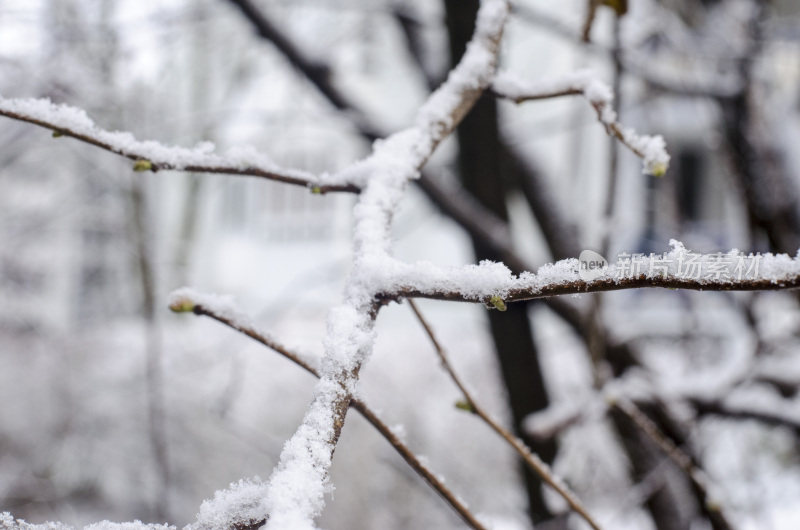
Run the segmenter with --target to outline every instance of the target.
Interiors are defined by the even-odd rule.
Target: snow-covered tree
[[[465,524],[473,528],[537,526],[611,528],[758,527],[768,520],[789,529],[800,516],[790,503],[800,489],[797,459],[797,355],[800,219],[796,197],[797,73],[785,64],[800,64],[790,4],[746,0],[707,2],[566,2],[557,7],[497,0],[394,4],[290,5],[249,0],[179,2],[166,6],[101,0],[9,6],[3,71],[38,73],[3,85],[0,108],[9,140],[0,155],[4,158],[3,293],[12,302],[2,315],[4,350],[2,445],[11,448],[2,469],[3,527],[25,528],[43,513],[69,524],[119,517],[177,524],[200,505],[191,528],[417,527]],[[372,428],[452,510],[442,513],[397,472],[375,471]],[[292,361],[317,378],[312,386],[277,360],[266,360],[207,323],[164,314],[166,309],[207,316]],[[247,317],[229,299],[187,287],[167,293],[182,282],[235,292],[257,316]],[[444,371],[418,364],[426,336]],[[36,28],[41,49],[28,49],[19,30]],[[366,419],[348,439],[353,408]],[[285,347],[272,333],[285,332],[297,346]],[[440,464],[458,480],[444,480],[436,470]],[[32,125],[51,130],[52,138],[38,137]],[[134,521],[119,528],[162,528]],[[469,325],[487,318],[488,333]]]

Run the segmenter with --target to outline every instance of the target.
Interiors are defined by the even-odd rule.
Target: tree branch
[[[553,474],[548,465],[529,449],[523,441],[501,425],[484,410],[475,400],[450,363],[447,355],[435,335],[431,327],[412,300],[408,300],[409,305],[428,336],[443,366],[463,395],[468,409],[479,417],[502,438],[521,456],[523,460],[542,480],[559,494],[575,512],[579,514],[593,529],[600,530],[600,526],[588,512],[577,497],[561,479]]]
[[[465,504],[436,476],[392,430],[364,401],[354,397],[349,405],[359,412],[392,446],[411,468],[451,506],[468,526],[475,529],[485,528],[469,510]],[[319,371],[310,360],[288,349],[278,342],[255,328],[244,319],[235,317],[231,312],[214,308],[213,304],[205,305],[197,301],[189,294],[178,291],[171,299],[170,308],[177,312],[192,312],[197,315],[209,317],[243,334],[287,358],[317,378],[321,377]]]
[[[667,171],[670,158],[666,151],[664,140],[660,135],[652,136],[637,134],[633,129],[625,127],[617,121],[617,115],[612,107],[613,93],[605,83],[593,78],[589,71],[580,71],[560,78],[527,83],[507,73],[499,74],[492,84],[492,90],[496,95],[518,103],[575,95],[580,95],[587,99],[595,110],[597,116],[609,135],[615,137],[624,145],[643,160],[645,172],[660,177]]]
[[[311,528],[325,504],[325,493],[328,488],[328,472],[361,367],[370,354],[373,346],[373,326],[379,307],[376,302],[382,286],[392,287],[396,280],[390,269],[395,264],[390,254],[392,220],[409,181],[414,179],[440,142],[448,136],[469,111],[494,77],[499,46],[509,8],[507,0],[487,0],[480,6],[470,47],[460,62],[449,74],[446,82],[432,94],[418,112],[413,126],[375,144],[372,154],[334,176],[338,181],[358,184],[363,188],[355,207],[354,250],[353,264],[343,303],[329,312],[325,356],[313,400],[300,426],[284,447],[280,459],[267,485],[264,506],[270,528],[296,527]]]
[[[336,86],[331,82],[329,66],[323,62],[313,60],[306,56],[298,46],[276,26],[249,0],[228,0],[235,6],[240,9],[245,18],[251,23],[260,37],[272,43],[294,67],[298,69],[320,92],[336,109],[347,112],[360,130],[371,140],[384,136],[368,122],[362,114]]]
[[[474,237],[479,239],[501,257],[502,261],[515,271],[534,270],[529,264],[514,251],[511,241],[507,224],[479,203],[460,187],[447,188],[423,170],[415,182],[433,203]],[[285,54],[290,63],[327,97],[331,103],[338,108],[338,102],[347,104],[341,110],[351,117],[360,134],[369,142],[388,135],[373,123],[331,83],[329,76],[316,76],[309,64],[320,64],[305,57],[296,45],[273,24],[269,24],[269,31],[262,31],[261,20],[266,20],[265,16],[257,11],[251,2],[247,2],[249,8],[241,11],[254,26],[261,37],[273,43],[278,50],[292,51]],[[577,309],[563,300],[552,298],[544,302],[562,319],[579,334],[584,335],[583,317]],[[626,345],[620,345],[617,349],[624,358],[629,359],[634,357]],[[427,79],[428,84],[433,84],[433,79]],[[230,0],[239,6],[239,0]],[[567,254],[555,258],[567,258]]]
[[[49,99],[11,99],[0,97],[0,116],[33,124],[53,131],[53,137],[67,136],[122,156],[134,161],[134,171],[176,170],[203,173],[214,173],[258,177],[306,187],[317,193],[340,191],[349,192],[358,192],[359,188],[351,183],[330,181],[301,170],[280,168],[265,156],[252,149],[231,150],[224,156],[215,154],[213,144],[206,142],[192,148],[166,146],[154,141],[139,141],[129,133],[108,131],[96,126],[83,110],[71,106],[53,104]]]
[[[628,49],[627,59],[622,61],[626,71],[638,78],[651,88],[671,94],[684,97],[725,99],[735,96],[739,89],[735,83],[711,82],[699,82],[694,79],[677,79],[660,74],[645,65],[647,58],[638,58],[630,59],[632,49]],[[530,24],[555,34],[571,43],[582,44],[581,49],[596,55],[612,56],[615,50],[607,46],[590,41],[584,41],[581,32],[555,17],[525,5],[516,5],[514,11],[523,20]]]
[[[536,275],[525,273],[519,277],[511,278],[510,274],[500,281],[468,290],[455,288],[451,290],[441,288],[442,283],[421,281],[415,282],[410,280],[408,284],[397,289],[378,294],[381,300],[406,298],[425,298],[449,301],[480,302],[495,307],[501,302],[506,303],[558,296],[641,288],[662,288],[707,291],[751,291],[784,290],[800,288],[800,271],[777,278],[762,278],[737,280],[723,279],[697,279],[671,275],[650,276],[646,274],[620,278],[611,275],[592,280],[587,280],[579,278],[577,260],[563,260],[553,266],[569,264],[574,267],[571,276],[548,281],[546,277],[538,280]],[[453,282],[470,278],[470,269],[446,271],[443,276],[449,274]]]

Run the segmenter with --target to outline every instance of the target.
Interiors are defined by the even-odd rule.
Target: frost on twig
[[[6,511],[0,514],[0,530],[76,530],[74,527],[57,522],[50,522],[39,524],[32,524],[20,519],[16,519]],[[122,523],[114,523],[107,521],[103,521],[85,526],[83,530],[176,530],[176,526],[157,524],[148,524],[137,521]]]
[[[291,184],[306,186],[319,192],[330,191],[357,191],[356,187],[350,183],[317,176],[302,170],[281,168],[268,157],[251,147],[235,147],[222,154],[216,153],[214,143],[202,142],[191,148],[164,145],[152,140],[137,140],[130,132],[109,131],[98,127],[82,109],[52,102],[48,99],[11,99],[0,96],[0,115],[37,125],[52,130],[54,137],[68,136],[123,156],[134,161],[133,167],[134,171],[182,170],[196,172],[219,173],[260,177]]]
[[[613,95],[610,86],[595,78],[591,71],[581,70],[561,77],[533,82],[527,82],[507,72],[499,73],[492,84],[492,89],[495,94],[518,103],[534,100],[546,99],[570,95],[582,95],[595,109],[598,118],[605,128],[607,133],[617,139],[643,160],[643,171],[654,176],[662,176],[668,169],[670,158],[663,138],[659,135],[652,136],[638,134],[634,129],[624,126],[617,121],[618,117],[612,105]]]
[[[540,267],[536,273],[528,272],[515,275],[502,264],[487,261],[464,267],[441,268],[427,263],[407,264],[396,263],[394,269],[396,275],[395,288],[381,292],[383,298],[419,297],[446,300],[488,303],[496,296],[507,302],[535,299],[558,295],[618,290],[645,287],[657,287],[679,289],[725,291],[782,290],[800,288],[800,254],[793,258],[785,254],[745,254],[735,249],[726,253],[700,254],[687,250],[680,241],[670,240],[671,250],[663,254],[637,255],[622,254],[617,261],[602,269],[593,270],[591,277],[582,272],[578,259],[570,258]]]
[[[476,30],[464,56],[445,82],[419,111],[414,126],[377,143],[371,156],[338,174],[346,180],[363,186],[354,213],[355,222],[353,267],[345,291],[345,301],[329,313],[324,357],[313,400],[299,428],[285,445],[278,464],[268,483],[265,504],[268,528],[312,528],[325,503],[324,496],[330,489],[328,470],[356,384],[361,366],[370,354],[374,340],[372,329],[378,294],[394,280],[374,265],[390,260],[390,229],[392,220],[408,181],[414,178],[437,146],[453,129],[474,104],[494,74],[499,43],[509,6],[505,0],[489,0],[481,4],[476,23]]]
[[[607,271],[588,281],[580,277],[577,260],[568,260],[516,277],[503,265],[486,262],[476,266],[449,269],[424,263],[406,264],[391,257],[391,223],[409,180],[414,179],[440,142],[449,135],[488,86],[494,76],[500,39],[508,10],[506,0],[485,0],[480,7],[475,33],[460,63],[420,110],[412,127],[375,143],[372,155],[340,172],[317,177],[308,173],[280,169],[265,157],[250,150],[216,154],[211,144],[201,144],[194,149],[167,147],[155,142],[141,142],[128,133],[110,132],[98,128],[82,111],[41,100],[0,100],[0,115],[46,127],[63,136],[70,136],[135,160],[137,170],[175,169],[253,175],[311,187],[315,191],[360,191],[355,213],[353,265],[342,304],[329,312],[324,359],[317,371],[319,378],[312,402],[298,430],[284,446],[279,463],[268,482],[239,482],[202,506],[194,529],[266,524],[268,528],[312,528],[325,503],[325,494],[331,490],[328,472],[347,410],[353,401],[360,368],[370,354],[374,342],[373,321],[382,297],[419,296],[488,302],[499,310],[508,301],[572,292],[620,288],[677,281],[677,276],[651,276],[644,272],[626,284]],[[617,123],[609,91],[603,85],[583,79],[555,87],[564,92],[584,95],[594,106],[606,128],[643,158],[652,173],[664,173],[669,159],[659,137],[640,136]],[[241,332],[252,327],[238,312],[219,300],[181,290],[170,302],[174,310],[200,313],[203,306],[220,308],[220,316]],[[685,283],[700,289],[724,285],[721,281]],[[508,79],[500,79],[495,86],[508,88]]]
[[[264,504],[266,484],[257,477],[251,480],[241,480],[235,483],[231,483],[228,489],[216,491],[213,498],[202,503],[195,523],[187,526],[184,530],[212,530],[250,526],[263,524],[265,510]]]
[[[313,355],[290,350],[264,332],[257,330],[251,319],[236,307],[231,297],[199,292],[191,288],[184,287],[171,292],[168,302],[169,308],[176,313],[192,312],[196,314],[208,316],[244,334],[288,358],[309,372],[318,377],[319,362]]]
[[[294,362],[316,377],[320,375],[317,361],[310,356],[287,348],[265,333],[256,329],[249,318],[236,308],[230,298],[211,294],[201,293],[189,288],[181,288],[170,294],[169,307],[176,312],[189,312],[210,317],[244,334]],[[252,525],[261,521],[253,518],[252,510],[257,509],[256,515],[263,514],[266,510],[261,508],[261,499],[265,494],[265,486],[258,478],[251,481],[241,481],[230,486],[229,490],[217,492],[213,501],[204,502],[192,529],[232,527],[238,524]],[[477,530],[483,530],[484,526],[450,488],[407,446],[398,432],[402,427],[390,427],[360,399],[354,398],[351,404],[394,448],[400,455],[458,514],[467,525]],[[220,520],[220,515],[226,519]]]

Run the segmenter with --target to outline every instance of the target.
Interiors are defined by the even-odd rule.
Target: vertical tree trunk
[[[515,430],[537,454],[550,463],[555,457],[556,447],[553,441],[541,443],[526,437],[520,429],[521,422],[528,414],[546,407],[548,402],[542,373],[525,304],[511,304],[506,312],[488,311],[489,322],[507,392]],[[480,202],[502,219],[507,220],[508,216],[505,199],[507,190],[500,170],[502,153],[499,137],[496,103],[491,96],[484,96],[456,130],[459,147],[458,165],[462,183]],[[450,42],[451,64],[456,64],[465,50],[466,44],[473,31],[475,18],[479,4],[478,0],[445,0],[447,23]],[[540,479],[523,466],[531,517],[535,524],[552,517],[544,501]],[[501,259],[474,238],[473,245],[477,259]]]

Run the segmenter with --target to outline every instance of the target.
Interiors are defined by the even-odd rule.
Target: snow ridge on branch
[[[176,170],[260,177],[296,185],[306,186],[319,193],[330,191],[359,191],[350,183],[318,176],[302,170],[282,168],[265,155],[252,147],[237,147],[229,149],[225,154],[216,154],[214,143],[202,142],[191,148],[165,145],[153,140],[138,140],[130,132],[110,131],[98,127],[84,110],[63,104],[57,104],[46,98],[13,99],[0,96],[0,115],[53,130],[53,137],[68,136],[121,155],[135,161],[134,169],[140,171]]]
[[[667,171],[670,159],[664,139],[659,135],[652,136],[639,134],[633,129],[619,124],[617,114],[612,105],[614,94],[609,86],[596,78],[590,70],[581,70],[557,78],[534,81],[526,81],[508,72],[503,72],[497,75],[492,84],[492,90],[497,95],[517,103],[573,95],[582,95],[596,111],[598,119],[603,125],[609,135],[615,137],[624,145],[643,160],[643,173],[661,177]]]
[[[389,260],[392,219],[409,181],[415,178],[438,144],[449,134],[471,108],[489,84],[494,74],[501,36],[509,8],[507,0],[487,0],[481,4],[473,37],[462,59],[445,82],[419,111],[414,126],[375,143],[373,154],[333,177],[363,187],[353,213],[355,218],[353,267],[345,289],[345,301],[329,313],[324,356],[314,398],[299,428],[284,446],[279,462],[266,487],[264,504],[266,529],[311,529],[325,504],[324,496],[330,489],[328,473],[332,457],[358,378],[359,370],[371,352],[374,341],[373,324],[377,312],[376,297],[392,280],[373,265]]]
[[[0,512],[0,530],[75,530],[74,527],[58,522],[48,522],[41,524],[32,524],[20,519],[15,519],[9,512]],[[177,530],[175,526],[163,524],[148,524],[138,521],[123,523],[115,523],[108,521],[104,521],[84,526],[84,530]]]
[[[774,290],[800,288],[800,254],[793,258],[785,254],[745,254],[736,249],[726,253],[700,254],[687,250],[680,241],[670,240],[671,250],[663,254],[637,255],[621,255],[617,263],[589,272],[581,269],[581,262],[574,257],[540,267],[536,273],[524,272],[516,277],[504,264],[487,261],[464,267],[441,268],[429,263],[405,264],[394,261],[395,286],[381,293],[384,298],[418,297],[447,300],[481,302],[493,305],[492,300],[511,302],[560,295],[607,291],[644,287],[657,287],[698,290],[729,291]]]
[[[262,331],[256,329],[249,317],[235,307],[230,297],[198,292],[193,289],[184,287],[172,292],[169,299],[169,308],[176,313],[191,312],[195,314],[207,316],[249,337],[290,360],[319,379],[318,359],[313,355],[284,347],[281,343]],[[350,406],[355,409],[390,443],[404,460],[453,508],[467,525],[476,530],[485,530],[485,526],[472,514],[464,503],[444,483],[405,443],[401,434],[386,424],[362,399],[354,398]],[[205,501],[202,505],[195,524],[188,526],[185,530],[215,530],[226,525],[217,521],[220,513],[226,518],[230,516],[232,506],[239,506],[237,519],[241,521],[250,520],[257,523],[265,510],[260,509],[253,518],[252,510],[260,508],[264,485],[258,478],[231,484],[228,489],[218,492],[212,500]]]

